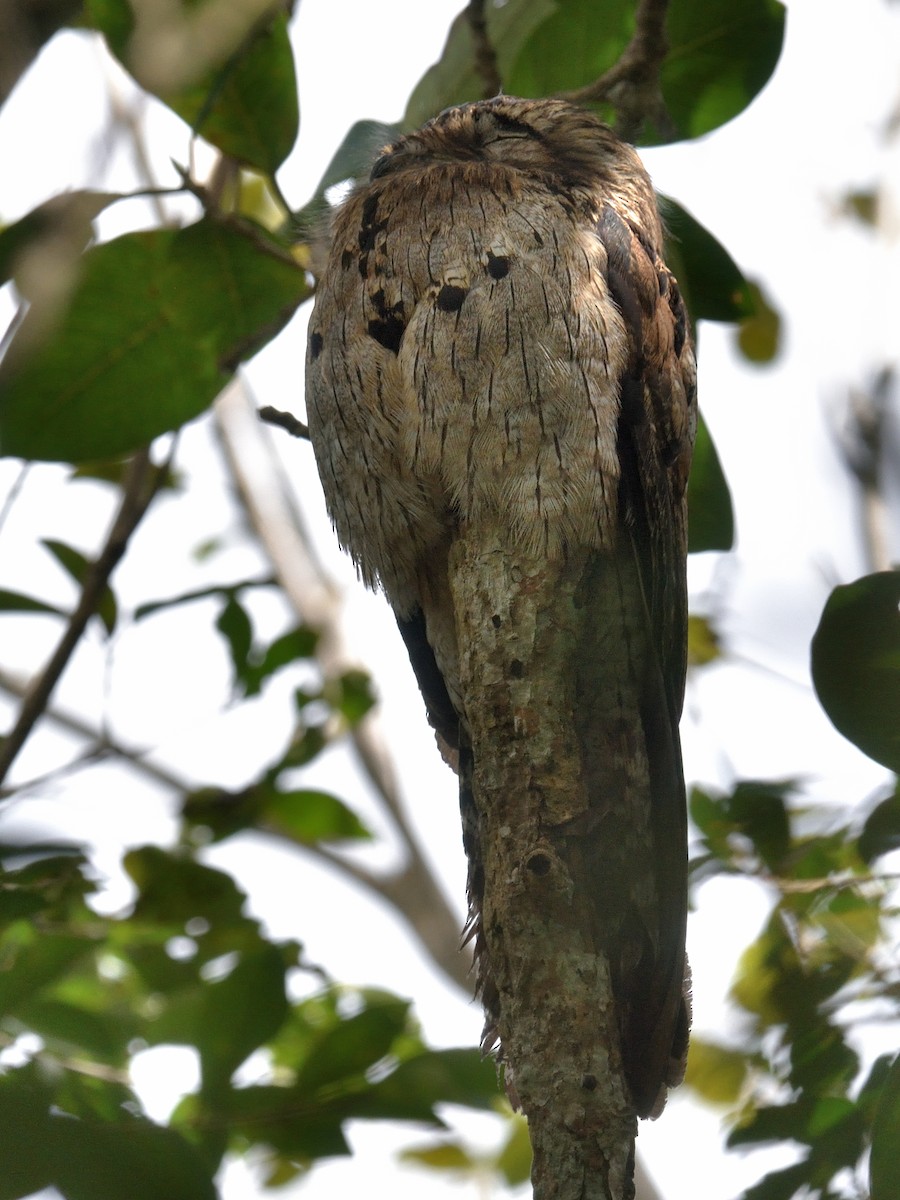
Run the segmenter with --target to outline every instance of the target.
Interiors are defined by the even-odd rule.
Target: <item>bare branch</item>
[[[124,481],[121,504],[101,552],[86,574],[78,602],[57,647],[43,671],[33,682],[25,697],[14,728],[0,745],[0,783],[4,779],[35,725],[44,712],[57,683],[78,643],[90,619],[95,613],[113,571],[125,553],[131,536],[145,514],[165,474],[166,467],[154,469],[148,448],[139,452],[131,461]]]
[[[291,413],[277,409],[272,406],[264,406],[258,409],[258,416],[261,421],[267,424],[284,429],[292,436],[302,439],[309,440],[309,428]]]
[[[645,122],[650,118],[662,131],[670,131],[672,127],[659,87],[659,72],[668,50],[668,42],[665,26],[669,0],[639,0],[636,11],[634,35],[617,62],[596,80],[584,87],[562,94],[561,98],[579,104],[606,102],[614,106],[617,111],[616,133],[631,141],[637,136]]]

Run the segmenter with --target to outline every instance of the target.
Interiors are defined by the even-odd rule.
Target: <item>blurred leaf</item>
[[[329,681],[330,686],[326,692],[327,697],[351,726],[357,724],[376,703],[376,697],[373,691],[371,678],[367,672],[360,670],[347,670],[333,681]],[[332,689],[337,693],[333,696],[329,694]]]
[[[377,1083],[353,1104],[353,1115],[398,1119],[438,1121],[433,1105],[440,1103],[454,1103],[487,1110],[492,1108],[500,1094],[495,1065],[492,1060],[486,1059],[475,1049],[449,1049],[427,1052],[400,1063],[395,1071]]]
[[[75,581],[81,587],[94,564],[74,547],[53,539],[41,539],[41,543],[53,556],[59,564]],[[107,585],[104,589],[95,613],[102,622],[108,635],[113,635],[117,619],[117,604],[112,589]]]
[[[72,301],[53,337],[39,348],[17,353],[17,344],[29,345],[28,324],[41,319],[37,304],[25,316],[0,367],[0,452],[30,458],[72,461],[113,457],[134,450],[202,413],[228,381],[236,367],[279,331],[308,291],[303,272],[270,248],[259,231],[251,236],[207,219],[188,227],[127,234],[88,251]]]
[[[261,654],[256,653],[251,656],[251,661],[247,663],[241,679],[244,695],[251,696],[259,693],[264,682],[282,668],[294,662],[309,659],[314,656],[318,638],[316,632],[306,626],[299,626],[276,638]]]
[[[745,1053],[693,1035],[690,1045],[685,1080],[686,1085],[698,1094],[702,1099],[711,1104],[733,1106],[739,1098],[746,1078],[748,1065]]]
[[[727,1143],[728,1147],[766,1144],[781,1141],[795,1141],[802,1144],[810,1145],[841,1123],[853,1110],[852,1101],[838,1097],[823,1097],[814,1099],[804,1099],[778,1106],[759,1107],[755,1110],[747,1123],[735,1128],[728,1136]]]
[[[439,1172],[460,1173],[467,1174],[476,1171],[480,1165],[460,1142],[436,1142],[426,1146],[406,1148],[399,1153],[400,1161],[422,1166]]]
[[[361,1075],[370,1067],[388,1054],[397,1038],[406,1026],[409,1002],[396,998],[389,998],[378,1004],[372,1004],[356,1015],[342,1020],[322,1033],[312,1044],[305,1059],[297,1068],[296,1087],[311,1093],[325,1085]]]
[[[834,726],[865,753],[895,772],[900,771],[900,616],[900,571],[886,571],[867,576],[851,584],[835,588],[828,599],[812,642],[812,676],[817,696]]]
[[[54,1162],[53,1181],[67,1200],[162,1200],[217,1200],[218,1193],[208,1171],[197,1152],[174,1130],[138,1119],[102,1125],[77,1120],[64,1114],[52,1114],[49,1119],[49,1150]]]
[[[253,634],[252,624],[246,610],[233,594],[231,594],[216,621],[216,627],[225,638],[229,648],[234,675],[234,684],[236,688],[245,679],[248,667],[248,659],[252,648]]]
[[[468,15],[463,11],[452,23],[440,59],[425,73],[412,92],[401,126],[407,130],[416,128],[448,106],[481,98],[484,93],[484,79],[476,65],[474,44]],[[516,91],[512,73],[521,48],[558,6],[555,0],[508,0],[504,5],[490,4],[485,6],[484,14],[488,39],[497,52],[498,64],[505,91],[509,94],[530,94]],[[550,44],[545,43],[545,52],[552,57]]]
[[[329,793],[308,789],[285,792],[272,790],[264,793],[261,815],[264,824],[291,838],[295,842],[308,845],[323,842],[351,840],[370,840],[372,835],[352,810],[343,802]]]
[[[218,599],[228,599],[239,596],[246,590],[257,588],[266,588],[278,586],[274,577],[263,577],[263,578],[243,580],[232,584],[215,585],[204,588],[191,590],[165,599],[147,602],[138,606],[135,611],[135,621],[168,609],[198,600],[213,598]]]
[[[764,364],[773,361],[776,357],[780,348],[781,324],[780,314],[770,303],[766,294],[760,285],[751,281],[748,285],[751,300],[752,312],[741,320],[737,332],[737,340],[740,351],[747,360],[756,364]]]
[[[92,25],[105,34],[110,47],[140,84],[168,104],[199,134],[228,156],[273,173],[288,155],[296,139],[298,127],[297,85],[286,12],[281,4],[247,4],[235,6],[228,23],[213,4],[188,4],[157,10],[131,6],[127,0],[86,0],[86,12]],[[156,19],[153,25],[150,18],[139,20],[146,12]]]
[[[45,602],[18,592],[0,588],[0,610],[6,611],[38,613],[60,616],[68,616],[67,611]]]
[[[893,793],[874,808],[867,818],[857,843],[859,854],[865,863],[871,863],[880,856],[900,848],[900,783]]]
[[[846,214],[853,217],[866,226],[872,227],[877,224],[879,215],[878,194],[875,190],[856,190],[849,191],[844,195],[842,208]]]
[[[47,266],[61,257],[78,259],[93,237],[92,221],[110,204],[121,198],[121,194],[79,190],[54,196],[0,231],[0,284],[15,278],[20,294],[30,299],[35,295],[35,269],[40,270],[40,263],[34,253],[40,254]]]
[[[216,1093],[227,1084],[232,1074],[251,1053],[276,1034],[287,1014],[288,1006],[285,991],[285,965],[278,948],[272,945],[262,945],[257,951],[242,955],[234,969],[223,979],[204,985],[201,1024],[186,1040],[197,1047],[200,1054],[204,1092]]]
[[[191,918],[203,918],[214,924],[221,923],[232,926],[246,922],[255,925],[243,912],[246,897],[229,874],[153,846],[145,846],[130,851],[123,857],[123,866],[140,891],[133,907],[133,918],[165,928],[171,926],[182,927]]]
[[[743,780],[736,785],[728,803],[728,810],[739,831],[749,838],[764,864],[773,872],[778,871],[791,843],[790,823],[785,799],[794,788],[793,780],[781,783],[749,780]]]
[[[75,933],[20,930],[14,925],[3,939],[3,970],[0,974],[0,1014],[14,1014],[21,1004],[28,1002],[38,993],[61,978],[82,958],[94,950],[95,941]]]
[[[526,1119],[519,1114],[512,1114],[509,1121],[510,1133],[496,1160],[496,1166],[508,1186],[514,1187],[524,1183],[530,1179],[532,1163],[532,1150]]]
[[[847,1044],[840,1030],[830,1023],[822,1022],[815,1025],[794,1029],[790,1047],[791,1067],[790,1080],[793,1087],[800,1088],[808,1095],[825,1095],[837,1088],[849,1086],[859,1069],[859,1058]]]
[[[726,551],[732,548],[734,541],[734,517],[730,492],[713,442],[702,415],[699,419],[688,488],[688,552],[693,553],[713,550]]]
[[[26,1026],[41,1037],[47,1045],[68,1046],[87,1053],[94,1059],[110,1065],[124,1067],[127,1062],[127,1044],[136,1033],[135,1022],[122,1020],[119,1015],[93,1011],[56,999],[38,996],[21,1005],[17,1014]]]
[[[755,310],[751,287],[724,246],[678,202],[667,196],[659,195],[659,203],[666,230],[666,259],[677,279],[693,319],[732,322],[751,316]]]
[[[710,664],[722,657],[721,644],[717,632],[708,618],[697,614],[690,614],[688,621],[688,666],[693,667],[698,667]]]
[[[800,1162],[783,1169],[767,1173],[759,1182],[744,1191],[741,1200],[794,1200],[805,1188],[808,1182],[810,1170],[808,1159],[804,1158]]]

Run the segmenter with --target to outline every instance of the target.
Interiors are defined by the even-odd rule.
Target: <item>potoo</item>
[[[679,736],[686,659],[686,488],[695,424],[695,364],[686,312],[677,283],[662,259],[662,230],[652,186],[636,154],[591,114],[558,100],[500,98],[453,108],[387,148],[336,214],[311,321],[306,372],[309,428],[331,518],[366,584],[383,589],[395,613],[440,744],[459,772],[478,986],[486,1011],[486,1046],[499,1042],[529,1119],[555,1105],[568,1128],[588,1125],[622,1079],[618,1104],[627,1117],[655,1115],[682,1074],[688,1034],[686,990],[686,813]]]

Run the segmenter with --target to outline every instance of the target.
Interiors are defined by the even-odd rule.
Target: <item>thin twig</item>
[[[562,94],[562,98],[578,104],[608,102],[617,109],[616,129],[620,136],[632,140],[650,118],[660,130],[668,132],[672,127],[660,90],[659,72],[668,50],[668,40],[665,27],[669,0],[639,0],[636,10],[634,35],[616,63],[596,80],[584,87]]]
[[[263,406],[258,409],[258,417],[263,422],[284,429],[293,437],[308,440],[310,436],[308,426],[302,422],[291,413],[277,409],[272,406]]]
[[[474,46],[476,70],[483,82],[483,98],[489,99],[499,94],[502,89],[502,82],[498,63],[496,50],[491,41],[487,28],[485,12],[485,0],[470,0],[465,13],[471,29]]]
[[[113,571],[125,553],[130,538],[146,512],[164,476],[164,468],[154,469],[148,448],[133,457],[125,477],[121,505],[99,556],[86,573],[78,603],[54,652],[41,674],[34,680],[25,697],[14,728],[0,745],[0,783],[2,783],[36,723],[44,712],[57,683],[78,643],[90,618],[94,615]]]

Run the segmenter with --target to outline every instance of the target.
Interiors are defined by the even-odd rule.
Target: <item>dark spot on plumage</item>
[[[360,275],[363,279],[367,278],[368,272],[368,253],[364,253],[359,256],[358,263],[358,267]]]
[[[380,191],[372,191],[366,198],[363,204],[362,211],[362,222],[364,226],[372,224],[374,220],[380,198]]]
[[[505,277],[509,273],[510,267],[510,260],[508,256],[502,255],[494,255],[492,251],[488,250],[487,255],[488,260],[487,267],[488,274],[495,280],[499,280]]]
[[[510,662],[509,671],[510,677],[516,679],[522,678],[524,674],[524,666],[521,660],[515,659]]]
[[[341,259],[341,266],[343,270],[347,270],[351,266],[354,259],[354,256],[351,250],[346,249],[342,252]]]
[[[369,321],[367,327],[369,335],[394,354],[398,354],[405,327],[405,322],[395,314],[389,314],[384,317],[380,317]]]
[[[407,618],[398,618],[398,626],[406,647],[418,684],[423,696],[431,725],[450,748],[455,750],[459,748],[459,719],[453,706],[442,674],[437,664],[432,647],[428,641],[424,615],[418,608]]]
[[[310,357],[313,362],[319,355],[323,347],[323,336],[318,332],[313,332],[310,337],[309,343]]]
[[[492,615],[492,624],[494,628],[500,628],[502,624],[502,620],[500,616],[496,614]]]
[[[437,305],[443,312],[457,312],[461,307],[468,293],[468,289],[456,285],[444,284],[437,295]]]
[[[581,1085],[584,1090],[593,1091],[598,1087],[598,1082],[595,1076],[591,1074],[585,1074],[582,1078]]]

